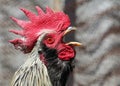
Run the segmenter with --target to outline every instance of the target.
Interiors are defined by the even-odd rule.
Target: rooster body
[[[81,44],[77,42],[72,42],[66,43],[63,41],[63,37],[69,32],[76,29],[72,28],[68,28],[68,27],[70,24],[70,22],[69,17],[62,12],[53,12],[50,8],[46,8],[46,13],[45,13],[37,6],[36,8],[38,12],[38,16],[33,13],[25,9],[21,9],[26,15],[29,19],[31,21],[26,22],[26,21],[19,20],[13,17],[12,18],[17,24],[23,28],[23,30],[21,31],[13,30],[9,30],[12,32],[19,35],[23,36],[23,38],[19,39],[19,38],[12,40],[9,41],[13,44],[14,44],[15,48],[20,50],[25,53],[28,53],[28,59],[16,72],[13,78],[11,86],[66,86],[66,84],[70,71],[71,73],[74,67],[74,63],[75,51],[73,47],[76,46],[80,46]]]

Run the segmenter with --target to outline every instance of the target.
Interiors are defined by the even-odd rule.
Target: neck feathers
[[[39,57],[38,50],[35,46],[34,48],[30,54],[27,56],[29,56],[27,60],[16,72],[12,80],[11,86],[52,86],[51,81],[48,74],[47,69],[43,62],[41,61],[40,61]]]
[[[43,56],[44,56],[47,63],[46,66],[48,70],[48,72],[51,82],[53,86],[66,86],[66,84],[68,77],[70,73],[71,71],[72,73],[73,67],[73,60],[69,61],[63,61],[58,58],[57,51],[54,49],[47,48],[44,44],[44,46],[42,46],[43,52]]]

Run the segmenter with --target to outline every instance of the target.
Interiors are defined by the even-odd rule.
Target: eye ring
[[[50,37],[46,39],[47,43],[52,44],[54,43],[55,39]]]

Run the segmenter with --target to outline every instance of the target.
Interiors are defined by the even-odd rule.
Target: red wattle
[[[74,58],[75,54],[75,52],[72,47],[68,46],[67,46],[61,50],[60,51],[58,54],[58,57],[62,60],[69,60],[73,58]]]

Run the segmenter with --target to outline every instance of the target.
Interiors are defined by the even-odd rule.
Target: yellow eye
[[[47,43],[52,44],[54,43],[55,39],[54,39],[50,37],[46,39]]]

